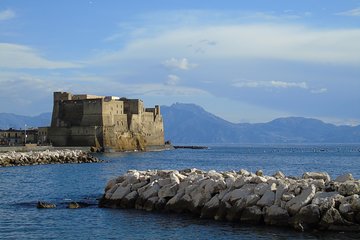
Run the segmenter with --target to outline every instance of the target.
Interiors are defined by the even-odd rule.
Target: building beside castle
[[[84,94],[80,95],[76,95],[66,92],[54,92],[54,103],[52,116],[51,127],[47,129],[47,140],[51,142],[53,146],[93,146],[100,149],[120,151],[129,150],[145,150],[149,147],[154,146],[164,146],[164,133],[163,120],[161,115],[159,105],[152,108],[144,108],[143,100],[137,99],[131,99],[108,96],[97,96]]]

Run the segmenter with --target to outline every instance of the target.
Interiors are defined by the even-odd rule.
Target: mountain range
[[[295,117],[279,118],[266,123],[257,123],[253,124],[247,123],[232,123],[206,111],[200,106],[193,104],[176,103],[170,106],[162,106],[161,111],[164,121],[165,140],[169,140],[174,144],[213,144],[220,143],[224,144],[237,143],[360,143],[360,126],[338,126],[315,119],[299,117]],[[0,113],[0,129],[6,129],[10,128],[23,129],[25,126],[30,127],[49,126],[51,119],[51,113],[44,113],[33,117],[17,115],[8,113]]]

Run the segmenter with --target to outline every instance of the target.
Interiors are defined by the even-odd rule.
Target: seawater
[[[150,169],[178,169],[193,168],[222,171],[246,169],[253,172],[259,169],[263,170],[265,174],[270,175],[279,170],[290,176],[300,176],[306,171],[327,171],[332,178],[344,173],[351,172],[356,178],[360,178],[360,144],[355,145],[276,145],[210,146],[210,149],[202,150],[183,149],[158,152],[117,153],[97,155],[106,162],[91,164],[72,164],[29,166],[0,168],[0,239],[184,239],[340,239],[360,239],[360,234],[352,233],[307,232],[301,233],[286,229],[273,227],[244,225],[240,223],[217,222],[212,220],[204,220],[188,215],[166,214],[147,212],[137,210],[101,209],[96,206],[97,200],[103,193],[104,186],[109,179],[120,175],[131,169],[145,170]],[[67,209],[65,205],[71,201],[81,201],[94,204],[86,208],[78,209]],[[59,206],[55,209],[37,209],[36,204],[38,200],[56,203]]]

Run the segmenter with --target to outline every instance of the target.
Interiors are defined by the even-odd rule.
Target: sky
[[[299,1],[277,0],[249,1],[227,0],[220,1],[208,0],[193,1],[189,0],[136,0],[128,1],[106,0],[99,1],[47,0],[28,1],[18,0],[0,0],[0,111],[25,115],[34,115],[52,111],[53,91],[67,91],[78,94],[84,93],[142,99],[147,107],[155,105],[170,105],[177,102],[198,104],[206,110],[232,122],[266,122],[279,117],[299,116],[319,119],[334,124],[358,125],[360,121],[360,0],[303,0]]]

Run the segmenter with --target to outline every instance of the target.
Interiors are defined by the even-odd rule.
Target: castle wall
[[[69,93],[54,93],[54,108],[53,113],[52,126],[49,130],[49,140],[56,146],[93,146],[111,148],[119,150],[130,150],[139,149],[143,150],[150,145],[164,145],[163,123],[159,107],[151,108],[144,108],[143,102],[138,99],[129,99],[114,97],[103,97],[91,95],[73,95]]]

